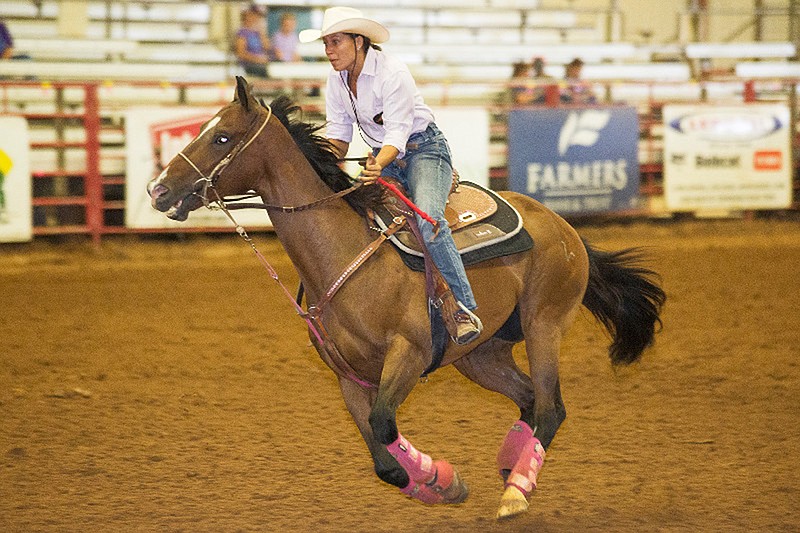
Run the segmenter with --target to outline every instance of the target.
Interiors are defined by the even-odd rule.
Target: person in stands
[[[546,101],[546,89],[548,80],[553,80],[553,77],[544,72],[545,60],[541,57],[537,56],[532,59],[532,78],[537,84],[534,88],[532,102],[534,104],[544,104]],[[557,82],[553,81],[553,85]]]
[[[14,42],[11,34],[7,26],[4,21],[0,18],[0,58],[5,60],[14,58]]]
[[[298,52],[298,46],[299,42],[296,27],[296,16],[290,12],[284,12],[281,17],[279,30],[272,34],[271,39],[274,60],[288,62],[294,62],[301,61],[301,57]]]
[[[235,43],[235,54],[239,63],[248,75],[264,78],[268,77],[268,68],[270,44],[266,34],[265,11],[260,7],[252,3],[242,14],[242,26],[237,33]]]
[[[590,85],[582,80],[581,76],[584,63],[580,58],[574,58],[565,68],[565,77],[566,87],[561,94],[561,102],[571,104],[596,104],[597,100]]]
[[[511,100],[514,105],[528,105],[532,103],[534,98],[534,88],[530,85],[531,75],[531,64],[524,62],[518,62],[513,64],[512,75],[510,83]]]
[[[407,66],[396,58],[384,53],[378,45],[389,40],[389,32],[383,25],[362,15],[359,10],[347,7],[331,7],[324,12],[321,29],[303,30],[298,37],[302,43],[322,39],[326,55],[332,67],[327,80],[326,103],[327,125],[326,136],[340,157],[345,157],[351,141],[355,122],[363,139],[372,149],[359,179],[369,186],[382,176],[396,179],[404,186],[417,206],[437,221],[437,228],[417,216],[421,233],[435,263],[450,286],[460,309],[455,314],[456,330],[453,340],[459,344],[466,344],[478,338],[482,330],[482,323],[473,311],[477,306],[461,259],[444,216],[446,202],[452,183],[451,155],[446,138],[436,125],[432,111],[425,103]]]

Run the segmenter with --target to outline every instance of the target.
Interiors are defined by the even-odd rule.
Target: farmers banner
[[[663,109],[664,131],[664,189],[667,208],[674,211],[687,210],[720,209],[738,210],[751,209],[782,209],[790,206],[792,193],[791,183],[790,114],[788,106],[751,104],[731,106],[667,105]]]
[[[13,116],[0,116],[0,186],[0,242],[17,242],[32,240],[31,174],[30,169],[30,155],[28,125],[24,118]]]
[[[508,127],[508,157],[509,189],[531,196],[558,213],[567,214],[602,212],[634,209],[639,206],[638,115],[632,106],[583,109],[519,109],[510,111]]]
[[[125,206],[126,226],[133,228],[144,228],[229,227],[233,230],[232,224],[222,212],[201,208],[191,213],[185,222],[174,221],[152,208],[146,189],[147,183],[154,177],[158,176],[174,156],[179,152],[200,132],[201,126],[216,114],[218,109],[183,107],[161,107],[157,108],[138,108],[127,111],[125,115],[126,155],[126,195]],[[237,221],[247,228],[257,228],[272,227],[265,210],[238,210],[235,215]]]

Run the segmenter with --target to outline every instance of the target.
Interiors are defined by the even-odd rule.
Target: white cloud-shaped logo
[[[571,112],[568,117],[563,126],[560,133],[558,147],[559,155],[564,155],[570,146],[593,146],[598,140],[600,131],[608,124],[611,114],[609,110],[587,110],[582,112]]]

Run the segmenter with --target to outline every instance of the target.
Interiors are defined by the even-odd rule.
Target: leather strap
[[[326,364],[340,376],[344,377],[366,388],[375,388],[375,385],[359,377],[357,373],[340,352],[324,326],[322,319],[322,313],[324,309],[341,287],[363,263],[371,257],[382,243],[407,223],[407,219],[402,216],[397,216],[388,227],[357,256],[341,273],[319,301],[315,304],[308,306],[308,310],[302,315],[305,319],[311,321],[318,333],[317,340],[319,351]],[[298,299],[303,297],[298,293]]]
[[[392,223],[353,260],[341,273],[318,302],[309,306],[308,311],[312,316],[321,316],[323,309],[332,299],[341,287],[353,274],[357,269],[377,251],[378,247],[408,222],[408,219],[402,216],[398,216],[393,219]]]

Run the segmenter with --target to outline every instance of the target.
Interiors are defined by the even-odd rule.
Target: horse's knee
[[[390,412],[386,409],[380,408],[377,404],[370,414],[369,418],[369,422],[373,432],[374,437],[383,445],[388,445],[397,440],[399,434],[394,413]]]

